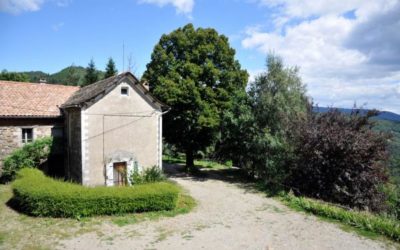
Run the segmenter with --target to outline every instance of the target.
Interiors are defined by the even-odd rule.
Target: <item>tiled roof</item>
[[[7,81],[0,81],[0,117],[57,117],[61,115],[60,109],[59,107],[75,92],[80,89],[79,87],[73,86],[68,86],[52,84],[45,84]]]

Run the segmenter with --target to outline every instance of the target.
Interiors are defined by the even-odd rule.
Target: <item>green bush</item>
[[[389,183],[381,187],[380,191],[385,193],[386,197],[387,197],[386,204],[387,208],[388,208],[386,212],[387,216],[395,218],[399,220],[400,220],[400,187],[395,184]]]
[[[22,168],[36,168],[48,158],[50,154],[53,141],[51,137],[46,137],[35,140],[34,142],[26,144],[21,148],[16,150],[11,154],[5,158],[3,167],[0,179],[0,183],[4,183],[9,182],[15,179],[16,172]]]
[[[336,220],[353,227],[383,235],[400,242],[400,221],[381,216],[377,216],[366,212],[359,212],[351,210],[347,210],[333,205],[331,204],[303,197],[297,197],[291,194],[287,194],[282,197],[282,199],[286,205],[295,209],[307,212],[323,217]]]
[[[166,178],[163,173],[161,169],[157,166],[153,166],[153,167],[145,169],[141,174],[136,166],[133,171],[129,177],[132,185],[148,183],[152,183],[159,182],[166,180]]]
[[[171,210],[175,208],[179,192],[179,188],[171,183],[163,182],[139,185],[132,187],[87,187],[76,184],[61,181],[50,178],[37,169],[26,168],[19,171],[17,175],[17,179],[12,183],[12,187],[14,195],[13,201],[22,212],[36,216],[65,217],[73,217],[77,218],[87,216],[120,214],[138,212],[152,211]]]

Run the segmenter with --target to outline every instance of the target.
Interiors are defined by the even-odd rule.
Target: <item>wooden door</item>
[[[122,186],[127,185],[127,163],[125,162],[118,162],[113,164],[113,168],[114,168],[113,174],[114,186]]]

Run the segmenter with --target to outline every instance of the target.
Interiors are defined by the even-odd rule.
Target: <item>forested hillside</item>
[[[392,112],[386,111],[381,111],[376,117],[377,119],[382,120],[386,120],[391,121],[400,122],[400,115]],[[313,107],[313,110],[316,112],[325,113],[323,112],[327,112],[331,109],[328,107]],[[344,108],[337,108],[340,112],[344,113],[349,114],[354,111],[352,110],[354,109]],[[365,115],[369,110],[367,109],[364,109],[360,110],[360,113]]]
[[[83,85],[85,79],[84,78],[86,73],[86,69],[81,66],[76,66],[72,65],[61,70],[53,74],[49,74],[42,71],[36,71],[14,72],[11,73],[23,76],[27,78],[27,81],[39,83],[41,79],[44,80],[48,83],[56,84],[71,85],[78,86]],[[104,78],[104,72],[97,69],[98,78],[99,80]],[[1,80],[15,80],[13,79],[7,79],[5,78]],[[3,72],[8,72],[4,70]]]
[[[386,132],[391,134],[390,145],[389,149],[390,151],[390,163],[389,165],[391,173],[392,176],[394,181],[399,185],[400,185],[400,122],[391,121],[385,120],[376,120],[375,130]]]

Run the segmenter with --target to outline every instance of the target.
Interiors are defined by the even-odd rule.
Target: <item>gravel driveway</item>
[[[170,218],[163,218],[157,221],[147,221],[136,224],[121,227],[111,224],[102,224],[97,232],[84,234],[78,237],[61,242],[60,248],[73,249],[194,249],[341,249],[393,249],[397,247],[392,243],[367,239],[350,232],[343,231],[338,225],[321,221],[315,217],[292,211],[275,200],[253,191],[228,176],[223,180],[216,175],[209,174],[207,178],[198,178],[174,175],[173,179],[189,191],[190,195],[196,199],[198,206],[190,213]]]

